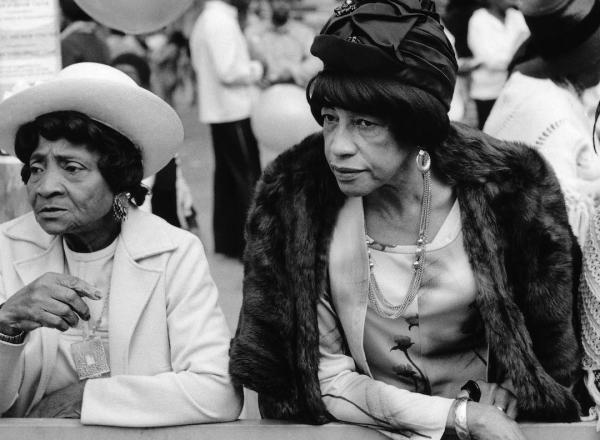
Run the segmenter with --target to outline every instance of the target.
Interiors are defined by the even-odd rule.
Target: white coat
[[[83,424],[146,427],[235,420],[241,411],[241,395],[231,384],[228,369],[229,332],[223,315],[217,303],[217,289],[211,277],[202,245],[196,237],[188,232],[172,227],[156,216],[131,208],[115,251],[109,299],[109,346],[111,377],[87,380],[84,391],[81,418]],[[56,359],[59,331],[41,327],[29,333],[22,345],[0,343],[0,414],[22,417],[43,397]],[[26,285],[47,272],[64,273],[64,255],[60,237],[48,235],[39,226],[31,212],[0,226],[0,303]]]

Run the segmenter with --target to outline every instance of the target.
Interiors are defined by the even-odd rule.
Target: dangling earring
[[[411,281],[407,293],[403,302],[399,305],[394,305],[388,302],[382,294],[376,279],[374,271],[374,266],[369,247],[377,248],[373,239],[367,240],[367,251],[369,263],[369,274],[370,274],[368,295],[370,303],[374,306],[374,310],[378,315],[387,319],[396,319],[400,317],[417,296],[421,284],[425,266],[426,249],[431,211],[431,158],[428,152],[424,150],[419,150],[416,160],[417,169],[423,175],[423,187],[420,216],[419,225],[419,233],[416,243],[415,254],[413,262],[413,272]]]
[[[597,154],[596,145],[596,137],[598,136],[596,130],[598,120],[600,116],[600,102],[599,100],[595,113],[592,135],[593,143],[593,147],[596,154]]]
[[[114,196],[112,208],[113,210],[113,215],[116,220],[121,223],[126,219],[128,212],[128,198],[126,193],[121,193]]]

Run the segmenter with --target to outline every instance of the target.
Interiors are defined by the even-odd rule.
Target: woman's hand
[[[496,407],[485,404],[473,402],[467,402],[467,424],[472,438],[476,440],[526,440],[517,423]],[[482,396],[484,391],[482,388]]]
[[[481,391],[481,397],[479,401],[480,404],[490,405],[503,412],[511,419],[516,419],[518,412],[516,396],[508,389],[495,383],[490,383],[482,381],[476,381]]]
[[[85,381],[81,381],[56,391],[46,396],[33,408],[27,417],[34,418],[80,418]]]
[[[17,292],[7,299],[0,310],[0,332],[9,336],[14,336],[23,331],[27,332],[40,327],[54,328],[64,331],[77,325],[79,318],[86,320],[90,318],[89,309],[81,297],[86,297],[96,300],[101,298],[101,292],[91,285],[80,279],[69,275],[53,273],[46,273]]]

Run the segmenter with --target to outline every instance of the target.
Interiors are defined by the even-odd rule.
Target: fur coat
[[[577,402],[568,388],[577,379],[580,362],[580,347],[573,322],[573,308],[580,263],[580,252],[569,227],[564,200],[554,173],[537,152],[522,145],[500,141],[456,123],[442,146],[430,154],[436,175],[454,188],[459,202],[465,247],[475,276],[478,293],[476,302],[483,320],[490,353],[515,388],[521,417],[534,420],[559,421],[579,421]],[[328,291],[328,250],[337,215],[345,200],[325,159],[322,134],[314,134],[283,154],[268,167],[260,181],[247,224],[247,246],[245,254],[244,298],[238,328],[230,350],[230,373],[237,383],[258,392],[261,414],[266,417],[322,424],[333,419],[322,402],[318,378],[319,356],[319,335],[316,309],[318,297]]]

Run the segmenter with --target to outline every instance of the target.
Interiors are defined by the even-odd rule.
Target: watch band
[[[456,402],[454,414],[454,426],[456,434],[459,440],[470,440],[471,437],[467,422],[467,404],[470,399],[466,398],[457,398]]]
[[[22,331],[16,335],[12,336],[7,335],[0,332],[0,341],[5,342],[12,344],[22,344],[25,338],[25,333],[26,332]],[[3,307],[4,303],[3,303],[1,304],[0,305],[0,309]]]
[[[12,336],[6,335],[2,333],[0,333],[0,341],[5,342],[12,344],[22,344],[25,338],[25,333],[26,332],[22,331],[16,335]]]

